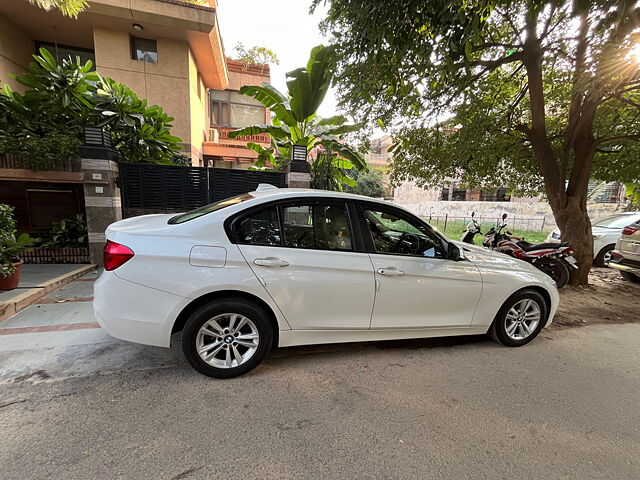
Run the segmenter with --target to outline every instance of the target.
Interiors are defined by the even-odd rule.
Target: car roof
[[[294,197],[304,196],[305,197],[320,197],[341,198],[383,203],[389,203],[382,200],[357,194],[313,189],[297,188],[270,188],[267,189],[249,192],[250,195],[256,198],[267,199],[267,198],[272,199]]]

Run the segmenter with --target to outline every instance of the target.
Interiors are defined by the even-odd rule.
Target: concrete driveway
[[[169,350],[127,344],[110,339],[102,331],[87,324],[76,328],[31,332],[0,334],[0,464],[1,479],[97,479],[340,478],[447,478],[526,479],[591,478],[640,479],[640,323],[569,328],[550,327],[532,343],[519,349],[505,348],[483,338],[402,341],[292,348],[274,352],[260,368],[241,378],[221,382],[201,376],[187,366],[176,348]],[[87,323],[88,302],[69,303],[63,322]]]

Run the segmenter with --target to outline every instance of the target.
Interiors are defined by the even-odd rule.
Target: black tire
[[[546,257],[539,260],[532,264],[538,269],[552,278],[555,282],[558,289],[564,287],[569,281],[570,277],[570,273],[568,268],[562,260],[555,258]]]
[[[635,283],[640,283],[640,275],[635,274],[630,272],[623,271],[619,271],[623,279]]]
[[[270,350],[273,340],[273,326],[269,316],[262,307],[244,299],[236,298],[216,300],[199,308],[190,315],[185,324],[182,336],[182,348],[185,356],[191,365],[199,372],[210,377],[226,379],[231,378],[247,373],[260,364]],[[218,367],[207,362],[199,355],[197,344],[199,332],[205,323],[218,316],[223,316],[219,321],[224,327],[224,314],[236,314],[245,317],[253,323],[258,335],[258,343],[253,355],[244,362],[236,366],[225,368]],[[228,348],[231,352],[232,344],[236,346],[236,342],[225,344],[227,338],[234,339],[229,335],[219,335],[222,337],[215,346],[222,345],[223,349],[219,354],[224,354]],[[243,347],[238,345],[234,351],[242,351]],[[209,352],[210,353],[216,348],[212,348]]]
[[[549,311],[549,307],[544,298],[538,291],[528,289],[517,292],[506,300],[494,319],[488,333],[491,338],[505,346],[514,347],[525,345],[534,339],[547,322]],[[507,316],[510,310],[516,305],[523,300],[533,300],[537,305],[540,312],[540,318],[537,325],[533,330],[526,338],[518,339],[512,338],[507,332]]]
[[[607,262],[605,262],[605,256],[615,248],[615,244],[611,244],[602,248],[598,254],[594,259],[593,264],[598,267],[607,267]]]

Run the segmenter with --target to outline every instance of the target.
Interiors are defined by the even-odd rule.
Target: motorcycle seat
[[[556,249],[562,247],[568,246],[568,242],[558,243],[551,242],[547,243],[541,243],[535,244],[528,242],[524,241],[520,241],[516,243],[520,247],[525,251],[530,251],[546,249]]]

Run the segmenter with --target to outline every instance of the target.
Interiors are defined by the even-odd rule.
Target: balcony
[[[269,135],[263,134],[258,135],[244,136],[233,139],[228,136],[229,132],[236,130],[238,128],[217,126],[215,127],[211,127],[209,131],[209,141],[215,143],[220,143],[233,145],[244,144],[247,142],[251,142],[265,144],[270,144],[270,139]]]

